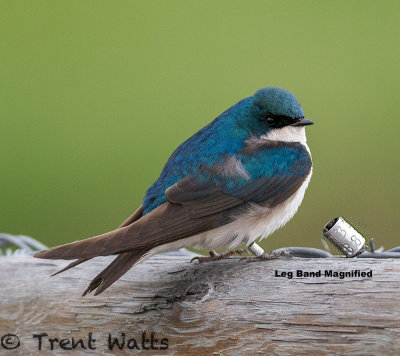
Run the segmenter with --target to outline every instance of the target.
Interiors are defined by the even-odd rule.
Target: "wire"
[[[339,257],[343,257],[342,255],[338,256],[330,253],[324,250],[314,248],[300,247],[288,247],[274,250],[272,253],[278,253],[284,251],[290,251],[294,257],[309,258],[322,258]],[[376,250],[374,246],[373,240],[371,238],[370,245],[370,251],[365,251],[358,255],[352,258],[372,258],[376,259],[393,258],[400,258],[400,246],[384,251],[382,247]]]

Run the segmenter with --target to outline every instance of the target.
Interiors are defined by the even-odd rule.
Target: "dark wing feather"
[[[120,228],[123,227],[127,226],[131,224],[141,218],[143,214],[143,205],[139,205],[141,206],[130,216],[119,226]]]
[[[244,200],[229,194],[224,193],[219,186],[212,182],[203,182],[192,176],[190,177],[186,177],[167,189],[165,193],[168,199],[172,203],[182,205],[185,207],[188,215],[194,218],[198,218],[218,213],[236,206],[243,204]]]
[[[287,199],[303,182],[307,175],[299,175],[294,178],[287,177],[261,178],[255,182],[252,182],[237,190],[237,197],[223,192],[220,187],[211,187],[209,182],[203,183],[195,177],[187,177],[169,188],[166,193],[170,201],[163,204],[132,224],[99,236],[39,252],[36,256],[41,258],[62,259],[88,258],[148,249],[164,244],[176,241],[223,225],[231,221],[232,216],[231,212],[237,212],[237,208],[243,207],[248,203],[255,202],[272,207]]]
[[[235,194],[243,200],[263,205],[271,208],[283,202],[291,196],[301,185],[306,177],[306,176],[297,176],[273,177],[270,178],[266,177],[260,178],[252,182],[250,187],[247,186],[235,191]]]

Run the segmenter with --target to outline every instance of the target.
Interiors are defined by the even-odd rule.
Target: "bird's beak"
[[[300,120],[291,125],[292,126],[303,126],[310,125],[314,124],[314,122],[305,118],[301,118]]]

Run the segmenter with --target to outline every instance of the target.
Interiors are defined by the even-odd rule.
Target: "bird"
[[[209,259],[199,257],[199,261],[220,259],[231,256],[237,250],[218,255],[215,250],[223,248],[231,249],[243,244],[250,247],[258,239],[265,238],[284,225],[295,215],[302,201],[312,175],[312,157],[306,138],[305,127],[314,123],[307,119],[299,102],[291,92],[277,87],[266,87],[239,101],[177,147],[167,161],[159,177],[147,190],[141,205],[115,230],[96,236],[37,252],[35,258],[75,260],[56,274],[60,273],[98,256],[117,255],[115,259],[91,281],[83,295],[93,291],[96,296],[105,290],[135,265],[158,253],[188,247],[210,251]],[[267,259],[272,257],[263,253],[253,259]]]

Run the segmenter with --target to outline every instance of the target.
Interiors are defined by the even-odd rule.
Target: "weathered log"
[[[26,256],[0,257],[0,338],[0,354],[32,354],[38,351],[40,337],[33,334],[47,333],[41,339],[42,354],[65,354],[82,355],[92,352],[96,354],[131,354],[147,348],[146,352],[152,354],[186,355],[191,354],[206,355],[275,354],[400,354],[400,260],[346,259],[342,258],[318,259],[285,258],[255,263],[247,263],[234,259],[201,264],[195,263],[189,264],[190,257],[179,255],[158,255],[135,267],[101,295],[81,297],[82,292],[93,277],[109,262],[110,258],[98,258],[60,275],[50,278],[49,275],[65,265],[65,261],[45,261]],[[372,271],[372,276],[339,278],[324,276],[324,270],[341,271]],[[277,273],[295,271],[322,271],[322,277],[293,278],[277,277]],[[8,333],[18,335],[21,345],[12,351],[8,350],[14,341],[13,336],[3,337]],[[125,344],[121,352],[116,344],[109,350],[109,336],[113,342],[117,337],[121,345],[125,333]],[[55,339],[52,352],[49,338]],[[72,347],[72,340],[76,347],[71,351],[62,351]]]

